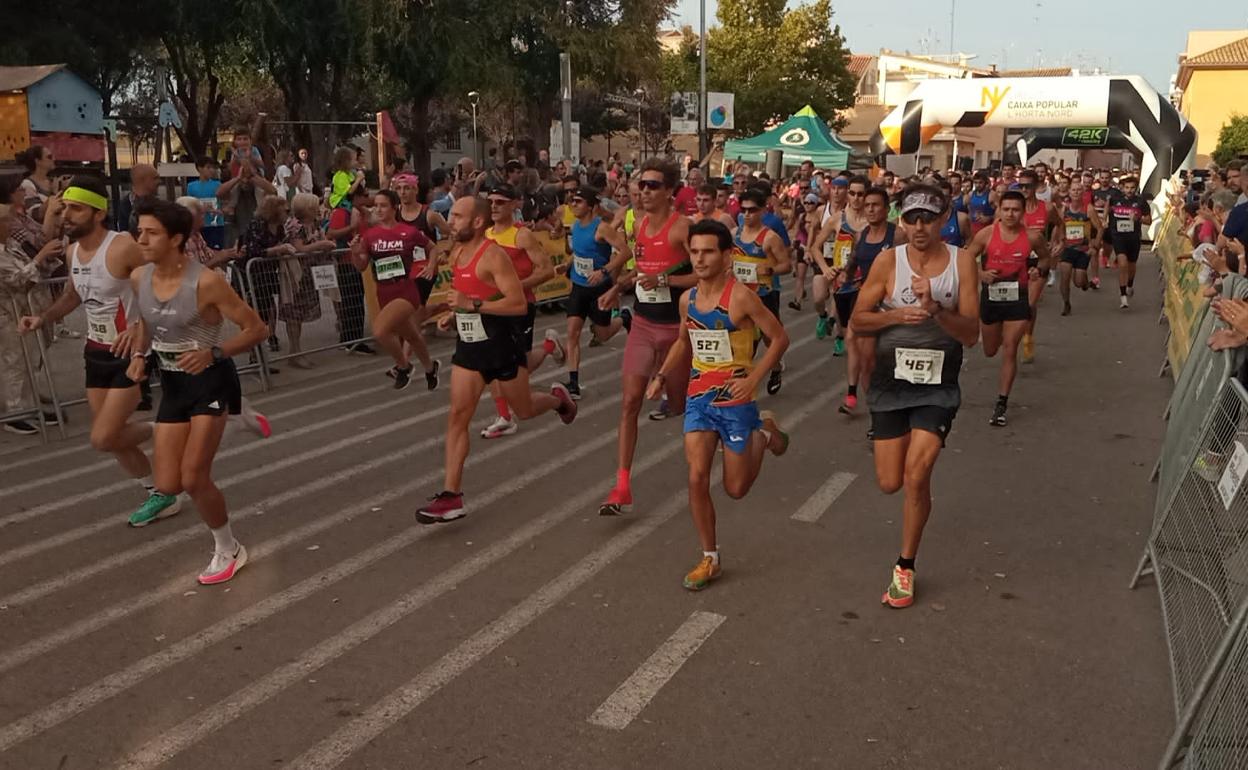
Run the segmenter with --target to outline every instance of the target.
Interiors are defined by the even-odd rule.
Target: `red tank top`
[[[481,257],[489,246],[493,245],[493,241],[486,239],[477,250],[467,265],[460,266],[457,262],[454,266],[452,285],[455,290],[474,300],[485,301],[499,294],[497,287],[481,279],[478,275],[478,268]]]
[[[680,214],[674,210],[669,218],[655,235],[648,234],[649,222],[648,216],[642,218],[636,234],[636,263],[639,271],[651,275],[667,273],[687,260],[686,256],[669,243],[669,231]]]
[[[1027,285],[1028,279],[1027,260],[1031,252],[1031,245],[1026,231],[1021,231],[1013,241],[1003,240],[999,223],[994,223],[991,237],[985,251],[984,269],[996,271],[1002,280],[1017,280],[1021,287]]]
[[[525,249],[517,245],[519,226],[513,224],[501,232],[497,232],[492,228],[488,229],[486,233],[487,238],[503,248],[512,262],[519,278],[522,282],[531,276],[535,268],[534,264]],[[531,289],[525,288],[526,299],[530,304],[535,303],[535,295]]]
[[[1036,207],[1033,211],[1027,212],[1024,207],[1024,213],[1022,219],[1024,225],[1027,230],[1032,231],[1043,232],[1048,222],[1048,213],[1047,204],[1043,201],[1038,200]]]

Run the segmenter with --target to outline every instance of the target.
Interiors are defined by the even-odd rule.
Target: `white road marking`
[[[687,507],[687,491],[682,490],[669,498],[662,507],[616,536],[455,648],[411,680],[384,697],[365,712],[304,752],[287,766],[301,770],[325,770],[336,767],[493,651],[650,534]],[[797,425],[831,401],[837,389],[828,388],[789,418]],[[718,460],[712,470],[712,488],[723,482]],[[799,372],[798,377],[825,365],[825,361],[818,361]]]
[[[696,611],[627,679],[587,718],[589,723],[611,729],[622,730],[632,722],[685,663],[727,618],[716,613]]]
[[[843,472],[836,472],[826,481],[819,488],[790,518],[799,521],[810,523],[816,522],[857,477],[855,473]]]

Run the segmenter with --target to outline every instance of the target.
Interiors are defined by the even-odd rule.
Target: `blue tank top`
[[[942,228],[939,235],[944,243],[959,247],[963,245],[962,233],[959,224],[958,211],[951,211],[947,222]]]
[[[743,225],[740,223],[734,234],[734,244],[741,253],[751,261],[766,265],[767,260],[765,248],[763,244],[769,228],[764,226],[754,241],[747,242],[742,240]],[[768,284],[760,283],[757,287],[757,292],[760,296],[764,296],[780,289],[780,278],[773,273]]]
[[[888,223],[884,237],[881,241],[873,243],[867,242],[866,233],[856,242],[851,257],[853,268],[853,279],[842,287],[844,293],[856,291],[866,279],[875,260],[882,251],[893,247],[896,231],[896,224]]]
[[[580,220],[574,220],[570,228],[572,252],[572,266],[569,272],[570,279],[575,285],[589,286],[589,273],[604,268],[610,260],[611,252],[610,244],[597,240],[595,236],[601,223],[601,217],[594,217],[588,225],[581,225]],[[610,285],[609,275],[604,281],[596,285],[602,287]]]
[[[978,193],[972,190],[969,196],[969,215],[974,222],[978,214],[982,214],[986,220],[991,220],[995,215],[995,209],[989,204],[991,191],[986,189],[983,193]]]

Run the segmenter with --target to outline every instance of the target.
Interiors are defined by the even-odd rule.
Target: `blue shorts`
[[[716,406],[712,404],[713,392],[687,400],[684,422],[684,432],[707,431],[717,432],[725,448],[737,454],[744,453],[752,432],[763,428],[756,402],[724,406]]]

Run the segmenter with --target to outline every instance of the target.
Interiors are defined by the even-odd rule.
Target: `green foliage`
[[[1222,126],[1219,133],[1218,143],[1212,154],[1213,161],[1222,166],[1243,154],[1248,154],[1248,117],[1234,112],[1230,117],[1229,121]]]

